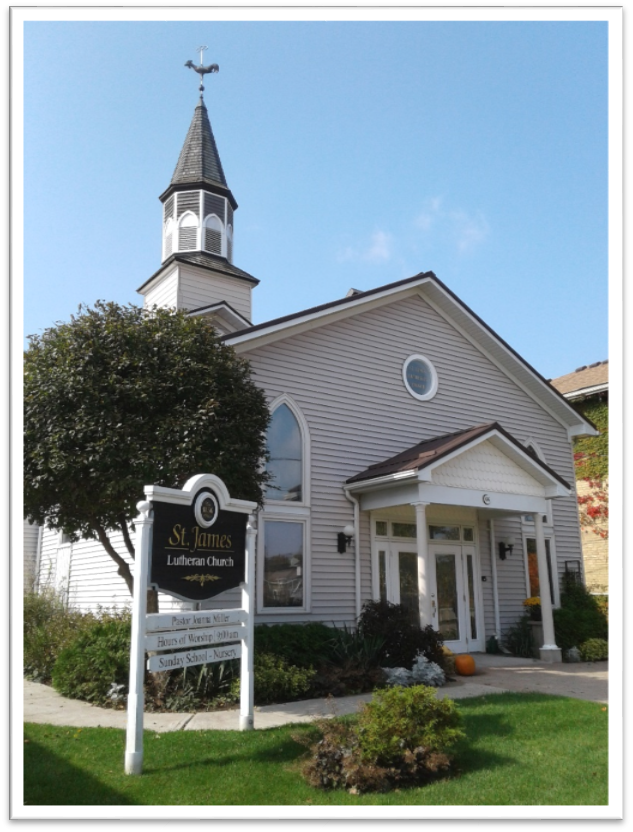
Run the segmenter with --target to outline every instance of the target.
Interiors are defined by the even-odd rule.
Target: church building
[[[459,652],[484,651],[489,637],[498,637],[524,613],[524,599],[540,594],[543,616],[541,657],[554,662],[562,657],[554,639],[552,608],[559,604],[563,576],[583,569],[572,451],[572,438],[597,431],[576,409],[432,272],[423,272],[368,291],[351,290],[328,303],[253,325],[251,296],[259,281],[233,263],[236,200],[228,184],[201,94],[172,178],[160,198],[162,205],[162,264],[138,289],[146,306],[175,307],[206,318],[237,353],[251,363],[254,382],[266,392],[271,414],[268,441],[272,479],[257,519],[257,623],[318,621],[353,626],[365,601],[378,598],[405,605],[414,621],[438,629],[448,647]],[[126,587],[97,541],[70,543],[56,532],[45,530],[38,537],[35,569],[40,586],[52,584],[65,593],[70,603],[86,609],[130,603]],[[224,608],[240,604],[238,589],[218,596],[203,606]],[[163,594],[160,610],[188,606]]]

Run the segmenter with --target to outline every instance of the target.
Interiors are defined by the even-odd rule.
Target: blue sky
[[[350,287],[365,290],[430,269],[547,379],[608,357],[607,24],[599,22],[228,22],[57,22],[26,22],[24,32],[24,292],[25,334],[38,332],[100,298],[140,304],[136,289],[160,266],[161,212],[158,197],[169,183],[197,101],[197,76],[183,65],[188,58],[198,62],[197,45],[206,44],[205,62],[218,62],[221,72],[207,78],[205,98],[228,183],[240,205],[235,217],[235,264],[262,280],[253,297],[254,323],[343,297]]]

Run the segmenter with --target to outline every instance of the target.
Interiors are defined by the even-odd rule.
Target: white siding
[[[501,451],[487,440],[433,470],[432,483],[446,486],[468,488],[476,490],[486,489],[500,493],[509,493],[525,495],[544,496],[544,487],[515,464]]]
[[[37,551],[40,527],[24,519],[23,528],[23,558],[24,580],[24,591],[29,592],[34,588],[35,576],[37,561]]]
[[[70,565],[67,598],[69,605],[85,611],[96,611],[100,608],[112,608],[123,609],[131,606],[131,597],[124,580],[118,575],[117,566],[97,540],[82,540],[70,546]],[[44,529],[39,577],[39,587],[54,589],[58,584],[58,557],[63,549],[58,545],[59,536],[58,532]],[[110,533],[110,538],[115,549],[131,566],[134,574],[134,564],[127,551],[120,532]],[[159,610],[168,612],[183,607],[183,603],[161,593],[159,597]]]
[[[178,308],[193,309],[224,301],[232,307],[249,321],[251,320],[251,284],[239,278],[227,277],[201,269],[190,266],[180,265],[180,279]]]
[[[154,306],[169,308],[176,308],[178,305],[178,268],[174,269],[148,290],[144,297],[144,304],[146,308]]]
[[[285,392],[291,395],[301,409],[310,429],[312,462],[312,618],[353,620],[354,614],[354,556],[340,556],[336,550],[336,533],[352,519],[352,508],[341,490],[346,478],[425,439],[496,420],[521,442],[531,436],[541,446],[550,466],[571,484],[574,478],[571,448],[564,428],[419,297],[397,302],[247,352],[257,384],[264,388],[270,401]],[[502,621],[511,622],[521,614],[525,590],[525,571],[521,557],[498,562]],[[404,359],[417,352],[432,360],[439,377],[438,393],[431,401],[420,402],[408,394],[401,379]],[[559,560],[579,556],[580,544],[574,496],[555,501],[555,517],[562,534],[555,541]],[[363,524],[361,550],[363,561],[362,596],[370,593],[367,525]],[[484,588],[487,628],[492,614],[491,586]],[[508,521],[516,527],[515,537],[520,538],[519,521]]]

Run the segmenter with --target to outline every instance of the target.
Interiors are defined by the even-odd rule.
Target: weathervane
[[[202,93],[205,89],[202,82],[205,74],[218,72],[220,67],[216,64],[211,64],[207,66],[203,66],[203,53],[207,50],[208,46],[201,46],[197,48],[200,53],[200,65],[196,67],[190,59],[185,64],[185,66],[190,68],[197,72],[200,76],[201,82],[198,90]]]

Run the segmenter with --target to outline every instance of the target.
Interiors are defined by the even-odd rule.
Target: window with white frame
[[[528,587],[529,597],[540,597],[540,584],[536,544],[536,539],[533,537],[525,537],[524,540]],[[554,553],[553,538],[549,537],[545,537],[545,545],[548,576],[550,587],[550,597],[552,605],[558,606],[558,576],[554,567],[556,562]]]
[[[302,519],[273,518],[265,517],[264,522],[264,548],[261,605],[264,609],[305,608],[305,589],[304,582],[305,570],[306,522]]]
[[[309,448],[307,427],[299,409],[289,397],[284,394],[271,405],[272,414],[267,433],[267,457],[266,468],[270,478],[265,491],[265,503],[262,515],[258,563],[259,610],[263,612],[275,610],[292,612],[308,609],[309,603],[307,577],[309,573],[309,528],[310,510],[308,504],[307,470],[309,459]]]
[[[182,217],[179,223],[178,230],[178,250],[181,251],[197,250],[198,219],[193,213],[189,212]]]
[[[224,228],[222,222],[216,215],[210,215],[205,219],[204,226],[204,249],[208,252],[220,255],[223,255],[223,234]]]
[[[288,404],[282,403],[273,412],[267,433],[267,448],[268,454],[267,471],[271,477],[266,489],[266,500],[303,503],[303,440],[301,428],[298,420]]]

